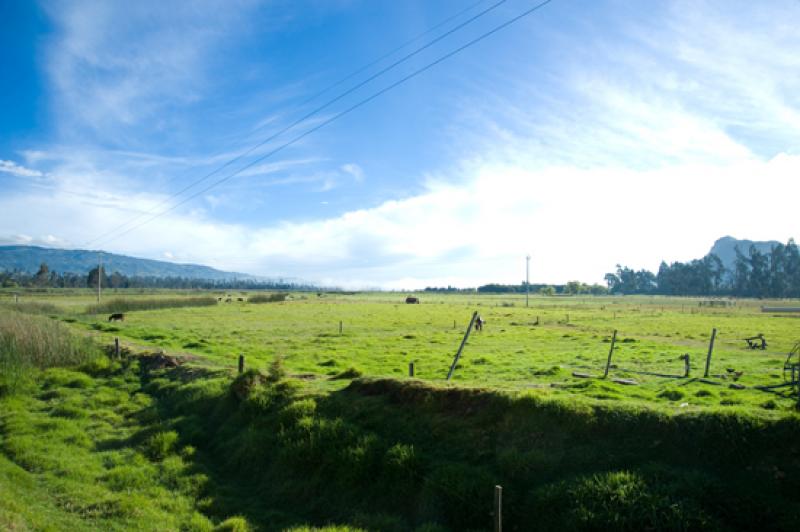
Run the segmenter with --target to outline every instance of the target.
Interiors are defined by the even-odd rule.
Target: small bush
[[[534,375],[547,376],[553,376],[557,375],[561,373],[561,366],[551,366],[550,368],[539,370],[533,372]]]
[[[657,395],[657,397],[665,399],[672,401],[676,401],[684,398],[685,394],[679,390],[665,390]]]
[[[144,444],[144,451],[147,456],[152,459],[158,461],[162,460],[168,456],[175,449],[178,439],[178,434],[174,431],[163,431],[156,433],[146,440]]]
[[[774,400],[771,399],[767,401],[763,403],[762,403],[761,407],[768,410],[772,410],[777,409],[778,405],[777,404]]]
[[[251,296],[247,299],[249,303],[254,303],[258,304],[262,303],[283,302],[287,300],[288,294],[286,293],[275,293],[271,294],[259,294]]]
[[[355,368],[351,367],[333,376],[332,379],[336,380],[341,379],[354,379],[362,376],[362,372]]]
[[[214,528],[214,532],[249,532],[251,528],[245,518],[240,516],[235,516],[227,519]]]
[[[273,360],[268,369],[267,382],[275,383],[280,381],[286,377],[286,371],[283,362],[283,357],[280,355],[276,355]]]
[[[141,490],[150,486],[152,482],[152,472],[145,468],[140,464],[135,465],[123,465],[115,467],[107,472],[103,479],[112,491],[122,491]]]

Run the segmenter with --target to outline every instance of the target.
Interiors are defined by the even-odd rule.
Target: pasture
[[[783,367],[786,355],[800,338],[798,315],[761,313],[761,306],[787,303],[740,300],[733,307],[701,307],[699,299],[651,297],[532,297],[526,309],[524,295],[419,294],[421,305],[404,304],[405,294],[375,293],[354,295],[297,293],[284,302],[257,304],[235,301],[247,294],[235,292],[232,302],[206,306],[127,312],[125,322],[107,323],[105,314],[95,316],[80,312],[92,299],[86,296],[64,298],[65,320],[110,344],[116,335],[124,344],[140,350],[157,350],[194,357],[193,364],[235,367],[240,353],[245,355],[247,367],[264,368],[279,355],[290,374],[302,376],[311,391],[336,390],[347,383],[334,377],[345,372],[373,377],[408,378],[408,364],[414,362],[416,379],[442,384],[474,310],[488,322],[483,332],[472,331],[450,383],[454,385],[631,403],[661,409],[744,408],[768,416],[792,409],[797,401],[786,387],[763,391],[753,387],[784,384]],[[608,379],[573,377],[573,373],[603,376],[613,331],[618,331]],[[765,351],[749,349],[743,338],[764,334],[769,345]],[[708,379],[703,379],[711,331],[717,329]],[[690,354],[690,378],[681,378],[686,372],[680,356]],[[44,297],[35,299],[62,305],[62,297]],[[619,384],[612,379],[632,379],[636,385]],[[105,310],[113,310],[113,296],[106,298]],[[125,299],[153,298],[146,294]],[[175,295],[158,294],[167,301]]]

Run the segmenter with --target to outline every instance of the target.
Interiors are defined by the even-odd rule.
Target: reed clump
[[[76,335],[65,326],[48,318],[4,310],[0,310],[0,390],[13,391],[20,383],[24,381],[32,369],[44,369],[52,367],[65,367],[82,365],[102,355],[98,346],[88,338]]]

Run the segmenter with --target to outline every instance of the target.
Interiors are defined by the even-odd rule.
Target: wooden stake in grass
[[[473,314],[459,348],[455,356],[452,364],[449,370],[446,380],[450,380],[453,373],[460,357],[463,349],[465,345],[476,320],[478,315],[478,311],[475,311]]]
[[[685,368],[685,373],[683,377],[688,378],[690,374],[690,357],[689,353],[685,353],[681,358],[684,360]]]
[[[496,484],[494,491],[494,532],[502,532],[502,487]]]
[[[343,323],[340,319],[339,324],[339,333],[341,336],[343,329]]]
[[[615,344],[617,332],[617,330],[614,330],[612,337],[610,349],[604,374],[605,379],[608,375],[611,363],[612,356],[614,351]]]
[[[119,359],[120,357],[120,344],[118,336],[117,338],[116,336],[114,341],[115,343],[115,358]]]
[[[709,345],[706,363],[705,367],[704,378],[707,378],[709,374],[710,364],[711,358],[712,356],[717,329],[713,327]]]
[[[410,362],[409,365],[409,377],[414,377],[414,362]]]
[[[245,358],[243,354],[240,354],[238,360],[238,373],[241,374],[244,372]]]

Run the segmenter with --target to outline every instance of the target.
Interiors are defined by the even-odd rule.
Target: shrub
[[[267,382],[275,383],[280,381],[286,377],[286,371],[283,362],[283,357],[280,355],[276,355],[273,360],[268,369]]]
[[[336,380],[339,379],[354,379],[362,376],[362,372],[355,368],[351,367],[333,376],[332,379]]]
[[[672,401],[676,401],[684,398],[685,394],[679,390],[665,390],[657,395],[657,397],[666,399]]]
[[[88,306],[86,314],[100,314],[121,313],[130,311],[147,310],[153,310],[169,308],[195,307],[202,306],[213,306],[217,304],[217,300],[213,297],[194,297],[190,298],[161,298],[139,299],[115,299],[102,303]]]
[[[251,530],[250,526],[245,518],[240,516],[235,516],[227,519],[214,528],[214,532],[247,532]]]
[[[248,302],[257,304],[261,303],[282,302],[286,301],[288,294],[286,293],[275,293],[271,294],[259,294],[248,297]]]
[[[162,460],[168,456],[174,449],[178,440],[178,434],[174,431],[162,431],[154,434],[144,442],[144,451],[147,456],[154,460]]]

